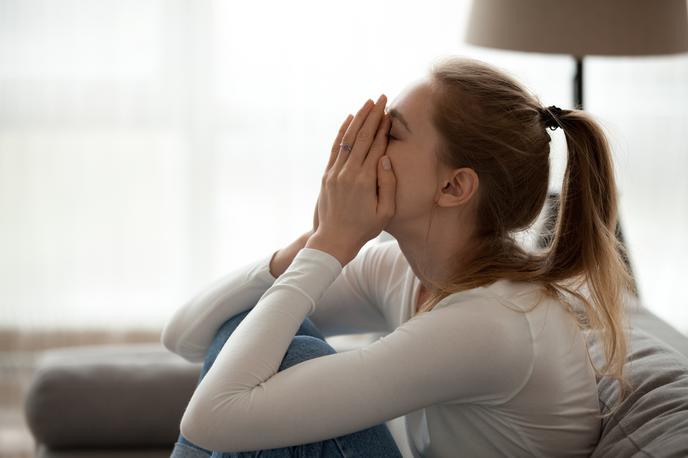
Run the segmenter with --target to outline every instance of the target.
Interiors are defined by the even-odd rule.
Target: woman
[[[164,346],[192,361],[206,361],[199,383],[186,409],[173,456],[401,456],[384,423],[402,415],[414,456],[588,456],[600,434],[600,416],[595,375],[604,372],[624,383],[622,368],[626,352],[622,294],[632,286],[616,236],[617,199],[611,154],[602,130],[584,111],[543,108],[537,99],[505,73],[476,60],[448,57],[437,61],[427,76],[409,86],[385,113],[386,97],[368,102],[342,125],[322,180],[313,229],[289,246],[217,281],[174,314],[162,334]],[[550,141],[546,128],[563,128],[569,150],[554,241],[546,250],[531,253],[515,242],[514,235],[532,225],[543,208],[548,190]],[[374,331],[390,333],[359,350],[337,353],[324,342],[323,336]],[[587,327],[601,330],[608,362],[602,370],[591,365],[583,332]],[[360,248],[384,229],[397,240]]]

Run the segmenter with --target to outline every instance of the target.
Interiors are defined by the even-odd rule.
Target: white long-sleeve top
[[[339,437],[404,415],[412,454],[417,457],[482,456],[589,456],[600,435],[599,405],[595,378],[582,335],[573,318],[558,301],[543,295],[537,284],[499,280],[490,285],[449,295],[431,311],[413,317],[420,284],[395,240],[365,246],[344,269],[335,257],[318,249],[302,248],[286,271],[276,279],[269,272],[270,254],[217,280],[176,311],[163,329],[162,344],[191,362],[202,361],[219,326],[235,314],[252,309],[224,345],[212,367],[195,390],[181,420],[181,433],[190,441],[206,449],[233,452],[284,447]],[[340,334],[382,332],[387,334],[363,348],[314,358],[277,372],[292,339],[306,316],[328,337]]]

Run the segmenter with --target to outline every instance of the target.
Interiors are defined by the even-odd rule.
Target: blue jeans
[[[294,446],[265,450],[230,453],[206,450],[190,442],[180,434],[170,458],[249,458],[258,457],[271,458],[294,457],[312,458],[321,457],[398,457],[402,456],[394,440],[385,423],[383,423],[363,430],[323,441]],[[325,355],[333,354],[337,351],[327,343],[324,337],[310,319],[306,318],[295,335],[281,363],[279,372],[300,362]],[[225,322],[218,330],[208,350],[199,378],[199,383],[211,367],[228,338],[250,310],[236,315]],[[338,415],[335,411],[331,415]]]

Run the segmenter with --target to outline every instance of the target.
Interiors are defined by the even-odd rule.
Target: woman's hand
[[[321,249],[338,258],[343,266],[353,259],[364,244],[379,234],[395,212],[395,197],[396,179],[387,157],[383,155],[387,146],[387,136],[390,126],[390,117],[383,112],[387,99],[382,94],[375,105],[369,99],[358,112],[346,129],[342,137],[341,145],[350,145],[352,149],[340,146],[336,140],[328,168],[322,177],[320,194],[317,205],[319,224],[315,232],[306,245],[308,247]],[[389,168],[382,167],[386,159]],[[337,155],[333,154],[336,147]]]
[[[324,174],[325,176],[336,160],[343,137],[353,118],[352,114],[349,114],[340,128],[336,138],[333,144],[331,149],[331,153]],[[319,224],[318,208],[318,204],[320,199],[320,194],[315,207],[314,213],[312,234],[316,232]]]

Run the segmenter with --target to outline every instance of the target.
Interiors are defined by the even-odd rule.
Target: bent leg
[[[223,323],[218,330],[206,354],[206,357],[200,372],[197,384],[202,380],[214,362],[217,356],[229,337],[248,314],[251,310],[249,309],[230,318]],[[206,458],[212,454],[212,451],[207,450],[192,443],[180,434],[171,456],[171,458]],[[310,336],[325,341],[325,338],[309,318],[306,318],[297,331],[296,335]],[[289,353],[288,350],[285,360]]]
[[[212,452],[201,448],[190,442],[180,435],[172,455],[173,458],[230,458],[251,458],[255,457],[276,458],[296,456],[305,458],[369,456],[380,457],[401,457],[401,454],[385,423],[339,437],[317,442],[295,446],[265,450],[234,453]],[[328,344],[320,332],[310,320],[306,318],[289,346],[278,371],[280,371],[304,361],[317,357],[336,353],[335,349]],[[212,365],[219,352],[229,336],[248,313],[247,310],[226,321],[218,331],[210,347],[199,378],[199,383]]]

